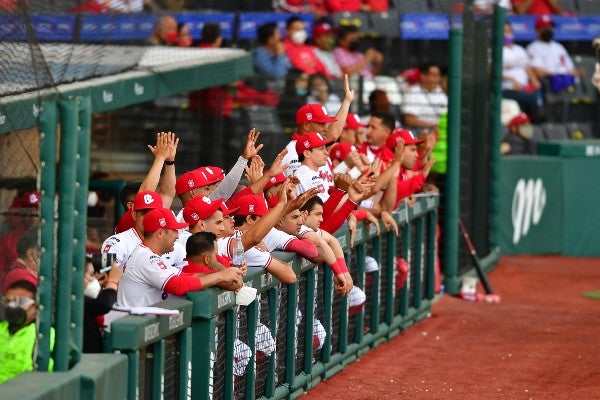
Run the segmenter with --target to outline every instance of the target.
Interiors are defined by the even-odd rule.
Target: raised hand
[[[249,182],[251,184],[255,182],[263,176],[264,165],[265,165],[260,156],[256,155],[252,159],[249,166],[245,166],[245,175]]]
[[[344,101],[347,101],[352,102],[354,98],[354,90],[350,88],[348,74],[344,74]]]
[[[288,152],[288,150],[284,148],[281,152],[277,155],[272,163],[268,173],[270,177],[274,177],[278,175],[284,171],[288,168],[289,164],[282,164],[283,160],[285,156]]]
[[[352,177],[350,175],[343,173],[337,173],[333,175],[333,177],[334,185],[341,190],[346,191],[348,191],[348,188],[352,185],[353,181]]]
[[[400,235],[399,234],[399,229],[397,224],[393,217],[388,212],[384,211],[382,211],[380,215],[380,218],[385,228],[388,233],[392,228],[396,236]]]
[[[248,160],[257,155],[262,148],[263,144],[256,146],[256,143],[260,134],[254,127],[249,132],[247,138],[246,145],[242,153],[242,157]]]

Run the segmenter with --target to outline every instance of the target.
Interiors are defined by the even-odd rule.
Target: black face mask
[[[15,328],[22,326],[25,322],[27,318],[26,312],[23,308],[18,306],[17,307],[7,306],[4,309],[4,318],[8,323],[10,327]]]
[[[550,42],[553,38],[553,30],[545,30],[540,33],[540,39],[545,42]]]
[[[348,47],[349,51],[354,52],[359,50],[359,42],[357,41],[354,41],[350,42]]]

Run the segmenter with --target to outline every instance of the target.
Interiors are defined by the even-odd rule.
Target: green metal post
[[[425,249],[424,232],[424,217],[420,216],[414,221],[415,225],[415,240],[414,269],[415,267],[414,281],[412,284],[414,294],[411,305],[417,310],[419,310],[421,306],[422,296],[422,288],[424,272]]]
[[[89,176],[90,154],[91,119],[91,102],[89,96],[77,98],[79,117],[79,124],[77,146],[77,166],[75,186],[75,211],[73,260],[72,289],[73,297],[71,315],[71,333],[73,341],[70,351],[71,365],[79,362],[83,348],[83,316],[84,310],[83,287],[82,283],[84,274],[87,228],[87,205]]]
[[[429,256],[427,257],[426,274],[426,298],[430,300],[434,298],[435,292],[435,267],[438,256],[436,239],[437,219],[437,212],[435,209],[429,211],[427,215],[427,253]]]
[[[50,334],[52,319],[54,282],[55,246],[55,226],[54,209],[55,203],[57,134],[56,130],[58,118],[56,102],[47,102],[42,105],[40,116],[40,191],[41,195],[40,216],[40,244],[39,297],[39,310],[38,314],[39,328],[37,347],[37,369],[42,370],[47,370],[51,355]]]
[[[152,398],[157,399],[162,398],[164,394],[165,363],[165,339],[161,339],[153,345],[153,357],[152,384]]]
[[[256,362],[256,332],[258,317],[258,300],[256,300],[247,306],[247,325],[248,345],[252,352],[251,359],[246,369],[245,377],[246,375],[245,400],[255,400],[256,368],[255,369]]]
[[[59,100],[59,108],[62,124],[61,149],[59,185],[59,210],[57,261],[56,310],[60,310],[56,315],[55,371],[66,371],[69,367],[69,359],[71,340],[71,330],[72,280],[73,246],[75,198],[75,189],[73,184],[76,180],[76,160],[78,132],[79,128],[77,103],[75,99]]]
[[[331,360],[332,346],[331,340],[332,328],[332,314],[333,292],[332,288],[333,286],[333,273],[330,268],[325,268],[323,275],[323,283],[322,281],[323,289],[323,327],[327,333],[321,353],[321,361],[326,364]]]
[[[411,242],[411,222],[402,226],[402,237],[403,249],[404,251],[402,256],[404,257],[409,266],[407,279],[403,287],[400,292],[400,303],[399,314],[403,317],[407,317],[410,303],[409,294],[410,293],[409,289],[414,283],[411,279],[412,272],[415,267],[412,259]]]
[[[237,316],[234,310],[230,309],[223,312],[226,319],[225,339],[226,344],[225,347],[225,360],[224,397],[226,400],[230,400],[234,399],[234,364],[235,352],[234,350],[236,334],[236,324]],[[219,340],[223,340],[221,337]]]
[[[364,290],[365,288],[365,268],[366,246],[365,242],[356,245],[357,257],[357,272],[358,278],[356,284]],[[361,309],[357,315],[357,321],[355,327],[353,342],[356,343],[362,343],[364,325],[365,309],[361,307]]]
[[[502,66],[504,29],[504,25],[506,14],[506,9],[497,5],[494,8],[492,28],[492,68],[490,110],[490,188],[491,192],[490,199],[490,244],[494,247],[498,247],[499,214],[500,182],[500,147],[502,138],[501,123],[502,78]]]
[[[288,286],[287,295],[287,318],[286,341],[287,345],[286,350],[285,375],[285,383],[289,384],[290,388],[293,388],[295,375],[295,366],[296,346],[295,346],[297,335],[296,314],[298,303],[298,284],[297,282]]]
[[[304,341],[304,350],[303,371],[308,374],[310,374],[312,366],[313,350],[313,324],[315,317],[316,278],[315,269],[313,268],[305,272],[306,279],[305,306],[305,333],[304,338],[300,338]]]
[[[127,396],[128,400],[135,400],[139,397],[137,395],[139,382],[140,360],[140,354],[139,350],[135,351],[136,352],[127,353],[128,361],[128,381]]]
[[[192,319],[192,342],[204,344],[205,345],[197,345],[192,348],[192,369],[191,374],[192,394],[192,398],[210,398],[213,383],[212,368],[214,368],[211,361],[215,359],[216,337],[216,317],[207,319],[197,317]],[[218,340],[225,340],[225,337],[219,337]],[[226,363],[225,368],[229,368]]]
[[[191,392],[191,364],[192,342],[192,327],[188,327],[181,332],[179,340],[180,340],[179,347],[180,356],[178,366],[180,372],[179,375],[179,393],[178,400],[187,400],[189,395]]]
[[[375,333],[379,325],[380,298],[379,294],[380,288],[380,281],[381,267],[383,267],[381,256],[381,236],[375,236],[372,241],[373,255],[380,267],[377,271],[371,273],[373,278],[372,283],[372,299],[369,324],[369,330],[371,333]]]
[[[448,126],[447,151],[448,155],[446,179],[446,213],[444,233],[445,252],[444,256],[445,286],[447,291],[452,294],[457,294],[459,285],[458,278],[458,226],[460,191],[459,183],[460,175],[460,151],[461,101],[462,47],[462,29],[452,28],[449,33],[449,57],[448,102]]]
[[[268,290],[268,308],[270,325],[269,328],[272,333],[276,333],[273,335],[275,338],[278,330],[277,317],[279,306],[279,291],[277,287],[275,287]],[[265,393],[266,397],[273,397],[275,392],[277,379],[276,378],[276,357],[274,352],[269,358],[269,362],[267,372],[267,377],[265,383]]]
[[[397,249],[395,233],[391,231],[386,233],[387,237],[386,239],[387,243],[387,251],[385,256],[386,258],[384,266],[386,270],[386,278],[385,297],[384,301],[385,307],[385,322],[388,326],[392,324],[394,317],[394,304],[395,300],[394,285],[394,274],[396,254]]]

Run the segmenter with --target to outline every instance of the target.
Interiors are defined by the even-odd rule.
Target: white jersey
[[[298,238],[297,237],[289,234],[278,229],[272,228],[262,241],[266,246],[269,251],[281,250],[285,251],[286,246],[293,240]]]
[[[537,40],[527,46],[527,52],[529,56],[531,67],[543,69],[552,75],[565,74],[570,74],[574,67],[573,61],[564,47],[556,41],[544,42]]]
[[[328,191],[329,187],[328,183],[323,178],[318,171],[312,171],[309,167],[305,165],[301,165],[296,171],[295,176],[299,179],[299,183],[296,187],[298,196],[312,188],[316,188],[318,191],[318,196],[325,202],[329,197]]]
[[[262,267],[267,268],[270,264],[272,260],[271,254],[267,251],[257,246],[254,246],[243,253],[244,258],[247,262],[247,267]],[[232,240],[236,238],[235,234],[234,236],[229,237],[221,238],[217,240],[217,253],[226,257],[233,258],[233,256],[230,251],[230,244]]]
[[[287,176],[294,175],[296,170],[300,167],[301,164],[298,160],[298,155],[296,151],[296,140],[291,140],[289,144],[286,146],[287,152],[282,161],[282,165],[290,164],[283,173]]]
[[[166,299],[169,295],[164,292],[164,288],[168,281],[174,276],[178,276],[181,271],[166,264],[162,258],[143,244],[139,244],[134,250],[126,262],[124,268],[124,272],[119,284],[117,295],[117,305],[127,307],[140,307],[149,306]]]
[[[319,229],[315,231],[315,230],[305,225],[302,225],[299,232],[298,237],[302,237],[306,232],[316,233],[320,236],[322,236],[321,230]]]
[[[513,44],[512,46],[503,46],[503,79],[502,88],[510,90],[513,89],[513,82],[506,78],[513,78],[520,86],[524,86],[529,83],[529,79],[526,68],[529,63],[529,58],[525,49],[519,45]]]
[[[183,230],[179,232],[179,236],[177,240],[177,242],[181,244],[185,250],[187,242],[187,241],[191,235],[193,234],[186,230]]]
[[[102,253],[108,253],[115,254],[115,261],[119,267],[123,268],[127,260],[134,250],[142,241],[135,228],[131,228],[123,232],[114,235],[105,240],[102,246]],[[170,266],[177,268],[181,270],[185,264],[184,260],[186,256],[185,246],[176,241],[174,245],[174,250],[161,256],[162,259]]]
[[[402,112],[406,114],[414,115],[425,122],[437,124],[440,116],[447,111],[447,105],[448,101],[446,95],[440,87],[437,87],[430,92],[425,91],[419,84],[412,86],[405,94],[403,101]]]

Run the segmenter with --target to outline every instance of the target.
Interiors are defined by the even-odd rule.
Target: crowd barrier
[[[78,42],[83,43],[108,42],[143,42],[152,35],[158,15],[147,13],[133,14],[31,14],[31,20],[38,39],[42,41]],[[334,21],[361,25],[361,30],[365,33],[394,38],[398,37],[408,40],[448,40],[448,27],[461,25],[461,14],[427,13],[380,14],[360,13],[339,13],[331,16]],[[283,32],[287,18],[296,15],[303,19],[307,26],[307,31],[310,37],[314,20],[313,14],[297,14],[270,12],[245,12],[239,13],[206,11],[198,12],[172,13],[178,22],[186,24],[193,38],[199,39],[203,25],[208,22],[219,23],[222,29],[223,38],[227,40],[255,40],[257,27],[267,22],[276,22]],[[600,35],[600,15],[587,15],[583,16],[552,16],[555,23],[555,39],[559,41],[588,41]],[[0,40],[13,41],[26,41],[27,34],[18,15],[0,14]],[[516,41],[531,41],[536,38],[534,25],[536,16],[526,15],[506,17],[512,23]]]
[[[354,246],[350,246],[350,233],[345,227],[334,233],[343,249],[355,284],[365,291],[366,301],[362,309],[350,313],[347,298],[333,293],[333,277],[329,268],[315,265],[290,253],[279,253],[275,255],[291,264],[298,277],[296,284],[283,285],[263,270],[248,274],[245,285],[258,289],[259,298],[246,307],[236,306],[234,293],[211,288],[188,294],[187,299],[170,299],[156,305],[181,311],[177,316],[128,316],[113,322],[111,333],[105,342],[106,350],[118,354],[84,355],[81,362],[70,371],[52,374],[40,372],[26,373],[0,386],[0,398],[41,399],[69,398],[73,399],[158,398],[181,399],[293,399],[339,371],[363,354],[428,316],[434,296],[434,266],[437,255],[436,236],[438,196],[419,198],[413,209],[402,206],[392,214],[400,228],[399,236],[383,230],[378,236],[372,224],[369,229],[360,222],[355,238]],[[365,258],[368,254],[379,264],[378,270],[366,269]],[[398,269],[401,258],[409,265],[404,283]],[[104,357],[104,364],[90,362],[95,356]],[[240,361],[245,355],[247,366],[240,371]],[[51,380],[53,384],[43,388],[37,384]],[[96,374],[90,373],[90,365],[96,365]],[[112,384],[115,390],[106,390]],[[240,351],[241,342],[245,351]]]

